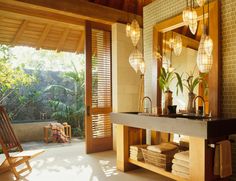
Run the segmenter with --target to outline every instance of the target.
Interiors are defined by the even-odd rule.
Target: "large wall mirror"
[[[154,53],[159,52],[163,58],[158,60],[157,75],[159,77],[161,73],[161,69],[163,66],[166,70],[169,68],[173,68],[175,72],[182,76],[182,80],[185,81],[189,78],[189,74],[193,74],[195,77],[199,76],[199,70],[197,66],[197,55],[201,38],[203,31],[203,19],[206,26],[209,21],[209,34],[213,41],[213,64],[211,69],[209,73],[204,75],[206,81],[208,86],[207,94],[206,95],[202,84],[197,85],[194,90],[194,94],[204,97],[205,101],[205,112],[207,113],[211,112],[212,116],[219,116],[220,111],[219,102],[220,71],[219,50],[219,4],[218,0],[216,0],[204,6],[204,14],[203,12],[203,8],[197,8],[196,10],[198,17],[198,24],[195,35],[192,33],[187,25],[183,21],[182,14],[162,22],[155,25],[154,30],[154,42],[153,46]],[[173,92],[173,104],[176,105],[178,110],[186,110],[188,102],[188,94],[189,92],[185,86],[183,92],[176,95],[176,84],[177,78],[170,84],[170,88]],[[157,106],[159,107],[163,106],[163,95],[157,82]],[[182,42],[182,48],[173,48],[173,41]]]

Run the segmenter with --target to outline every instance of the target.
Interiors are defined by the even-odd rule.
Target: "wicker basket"
[[[145,149],[141,148],[145,162],[146,163],[148,163],[164,169],[165,170],[170,171],[171,169],[172,164],[172,160],[174,156],[174,154],[178,152],[178,149],[173,150],[165,153],[161,153],[155,152]]]

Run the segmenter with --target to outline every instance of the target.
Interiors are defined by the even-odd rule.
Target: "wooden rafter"
[[[107,24],[111,24],[117,22],[121,22],[126,23],[127,21],[127,12],[126,12],[112,8],[92,3],[82,0],[63,0],[57,1],[55,4],[55,0],[46,0],[48,1],[42,0],[8,0],[6,3],[5,0],[0,0],[0,2],[17,6],[21,6],[21,7],[34,9],[38,10],[42,10],[69,16],[70,17],[75,17],[80,19],[103,23]],[[137,15],[136,14],[136,18],[142,26],[142,17]],[[134,16],[134,14],[130,13],[129,12],[129,16]]]
[[[48,34],[50,30],[51,26],[50,24],[47,24],[44,29],[43,32],[40,37],[39,41],[37,43],[36,48],[39,49],[42,45]]]
[[[44,23],[53,24],[59,24],[58,26],[66,27],[70,27],[80,29],[84,29],[84,20],[82,20],[77,17],[69,16],[70,15],[61,14],[55,11],[49,11],[49,9],[41,8],[37,8],[34,6],[31,7],[28,5],[20,3],[10,0],[8,1],[0,0],[0,16],[5,16],[15,18],[25,19],[31,21],[43,21]]]
[[[82,32],[80,37],[81,37],[78,42],[77,49],[76,47],[76,52],[79,53],[83,52],[84,48],[84,45],[85,35],[84,31]]]
[[[61,47],[62,48],[67,37],[69,33],[69,29],[67,28],[66,27],[65,31],[64,31],[62,36],[61,37],[57,46],[57,52],[61,51]]]
[[[26,27],[28,23],[28,21],[27,20],[23,20],[23,21],[15,36],[13,40],[12,39],[12,44],[15,45],[20,38]]]

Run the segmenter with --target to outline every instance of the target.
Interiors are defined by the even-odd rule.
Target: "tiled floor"
[[[22,176],[20,180],[25,181],[88,181],[155,181],[169,181],[171,180],[164,177],[144,169],[139,169],[131,171],[125,173],[121,172],[116,169],[115,156],[115,151],[110,151],[93,154],[85,155],[85,143],[80,140],[73,140],[72,143],[66,144],[59,144],[51,143],[47,145],[43,143],[26,143],[22,145],[26,149],[45,149],[45,153],[35,158],[31,162],[32,168],[33,168],[32,172],[24,176]],[[14,175],[8,172],[0,175],[0,181],[10,181],[14,180]],[[0,155],[0,163],[3,161],[4,157],[3,155]]]

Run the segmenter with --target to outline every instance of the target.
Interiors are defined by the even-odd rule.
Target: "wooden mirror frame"
[[[219,38],[220,34],[219,31],[220,17],[219,0],[215,0],[209,4],[209,10],[210,26],[209,24],[210,30],[209,34],[212,39],[214,44],[213,51],[213,65],[211,70],[208,75],[208,80],[209,92],[209,110],[213,116],[217,116],[216,117],[220,116],[220,79],[221,68],[220,53]],[[180,27],[184,26],[184,23],[182,19],[182,14],[161,22],[155,25],[153,31],[153,56],[158,52],[162,55],[162,47],[163,33],[173,30]],[[162,93],[157,80],[157,107],[161,108],[161,99]],[[159,78],[162,65],[162,61],[157,59],[157,77]],[[198,17],[198,20],[202,19],[202,7],[196,9]],[[205,9],[207,9],[208,4],[205,4]],[[206,12],[205,15],[208,16],[208,12]]]

